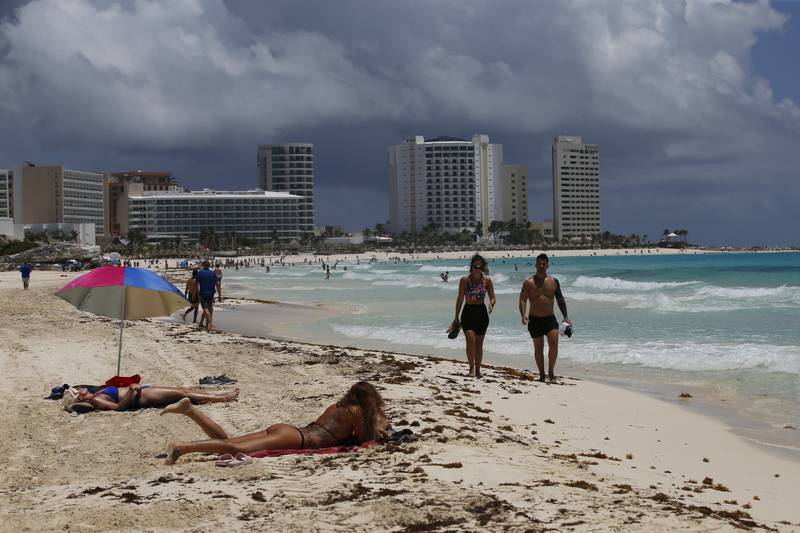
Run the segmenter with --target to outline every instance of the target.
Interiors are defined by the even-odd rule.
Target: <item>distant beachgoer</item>
[[[326,273],[325,278],[326,280],[330,279],[330,267],[328,266],[325,271]]]
[[[190,279],[188,279],[186,283],[185,294],[191,305],[184,313],[181,320],[185,321],[189,312],[194,311],[193,318],[193,323],[197,321],[198,307],[200,303],[199,294],[199,285],[197,281],[198,270],[194,268]]]
[[[221,286],[222,282],[223,274],[220,263],[216,262],[216,267],[214,271],[217,279],[216,284],[216,289],[218,297],[218,302],[222,303],[222,290]]]
[[[342,445],[361,444],[368,441],[384,439],[388,425],[384,411],[384,401],[376,389],[369,383],[362,381],[353,385],[341,400],[331,405],[313,422],[302,428],[283,423],[271,425],[262,431],[232,438],[211,418],[195,409],[188,400],[183,400],[164,409],[161,414],[170,413],[187,415],[212,439],[203,441],[170,443],[166,464],[172,464],[182,455],[195,452],[223,454],[251,453],[256,451],[286,449],[317,449]]]
[[[481,378],[480,370],[482,361],[484,339],[489,323],[489,316],[496,302],[492,281],[486,274],[488,267],[486,260],[480,254],[475,254],[470,261],[470,274],[460,279],[455,311],[455,322],[459,321],[459,313],[461,328],[463,329],[466,342],[466,354],[469,365],[469,376]],[[484,300],[487,292],[489,296],[488,312]]]
[[[210,270],[210,262],[206,259],[203,263],[203,270],[199,271],[197,275],[197,280],[199,288],[200,303],[203,310],[203,316],[201,319],[201,326],[205,323],[207,330],[212,331],[214,330],[212,322],[213,314],[213,305],[214,295],[217,285],[217,276],[214,272]]]
[[[25,262],[20,266],[19,271],[20,271],[24,290],[29,290],[30,275],[33,269],[32,265],[27,262]]]
[[[449,282],[449,271],[445,271],[444,276],[444,282]]]
[[[74,409],[76,403],[88,404],[96,410],[111,410],[118,411],[152,407],[165,407],[177,401],[184,399],[191,404],[226,402],[234,401],[239,396],[239,389],[224,393],[211,393],[203,390],[191,389],[183,387],[170,387],[134,384],[128,387],[120,387],[108,386],[98,391],[93,394],[84,388],[77,388],[77,394],[66,396],[64,400],[65,409],[70,411]]]
[[[548,339],[548,378],[553,382],[556,378],[554,370],[558,354],[559,324],[554,314],[554,302],[557,302],[565,323],[572,325],[572,321],[568,316],[566,303],[557,278],[547,275],[547,269],[549,265],[548,255],[542,253],[536,257],[536,273],[523,283],[519,298],[519,308],[522,324],[527,326],[533,341],[534,355],[539,373],[539,381],[545,381],[544,358],[544,336]],[[530,302],[530,311],[527,310],[527,302]]]

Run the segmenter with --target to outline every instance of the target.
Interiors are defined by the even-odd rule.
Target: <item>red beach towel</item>
[[[313,449],[294,449],[272,450],[265,450],[248,453],[247,455],[254,458],[271,457],[296,454],[327,454],[351,452],[374,445],[378,441],[372,440],[366,442],[359,446],[337,446],[325,448]]]
[[[115,376],[108,379],[105,383],[106,386],[127,387],[133,384],[141,383],[141,376],[138,374],[131,376]]]

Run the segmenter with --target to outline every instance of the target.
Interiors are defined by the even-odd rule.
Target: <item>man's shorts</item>
[[[559,324],[554,314],[547,317],[537,317],[529,315],[528,330],[532,338],[543,337],[550,331],[559,329]]]
[[[26,287],[28,287],[30,279],[29,277],[22,277],[23,286]]]
[[[200,294],[200,303],[203,309],[209,309],[209,310],[213,309],[213,302],[214,296],[213,294],[209,295]]]

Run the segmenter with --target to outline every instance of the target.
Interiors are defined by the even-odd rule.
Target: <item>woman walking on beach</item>
[[[183,321],[185,321],[188,314],[192,311],[194,311],[193,318],[193,323],[197,321],[198,307],[200,302],[199,297],[199,286],[197,280],[198,269],[193,269],[191,277],[188,281],[187,279],[185,294],[191,305],[184,313],[182,317]]]
[[[171,442],[167,455],[167,464],[172,464],[181,456],[188,453],[244,454],[258,451],[288,449],[316,449],[344,445],[361,444],[365,442],[384,438],[388,426],[384,410],[384,401],[376,389],[367,382],[362,381],[353,385],[341,400],[331,405],[313,422],[302,428],[282,423],[272,425],[261,431],[237,437],[231,437],[213,420],[193,407],[189,400],[183,400],[164,409],[161,414],[171,413],[182,414],[193,420],[212,439],[185,443]]]
[[[469,376],[481,378],[480,368],[482,362],[484,338],[489,324],[489,316],[496,302],[492,281],[486,274],[489,268],[486,261],[480,254],[476,254],[471,258],[469,274],[460,279],[459,287],[455,310],[455,318],[454,322],[458,322],[460,312],[460,324],[466,340],[466,354],[469,365]],[[488,311],[484,302],[487,292],[489,296]]]

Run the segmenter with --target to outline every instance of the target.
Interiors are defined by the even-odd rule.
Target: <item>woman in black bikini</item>
[[[496,302],[492,280],[487,276],[488,266],[485,259],[480,254],[475,254],[470,261],[470,274],[460,279],[459,288],[455,310],[455,321],[460,321],[466,341],[466,354],[470,369],[469,376],[481,378],[480,368],[482,362],[484,338],[489,324],[489,316]],[[488,311],[484,301],[487,292],[489,296]]]
[[[331,405],[313,422],[302,428],[286,424],[274,424],[261,431],[237,437],[231,437],[211,418],[195,409],[187,399],[165,408],[161,414],[172,413],[187,415],[212,439],[185,443],[171,442],[167,455],[167,464],[172,464],[181,456],[188,453],[236,454],[267,450],[290,449],[313,449],[352,444],[361,444],[368,441],[384,438],[387,425],[383,400],[372,384],[362,381],[352,386],[342,399]]]

